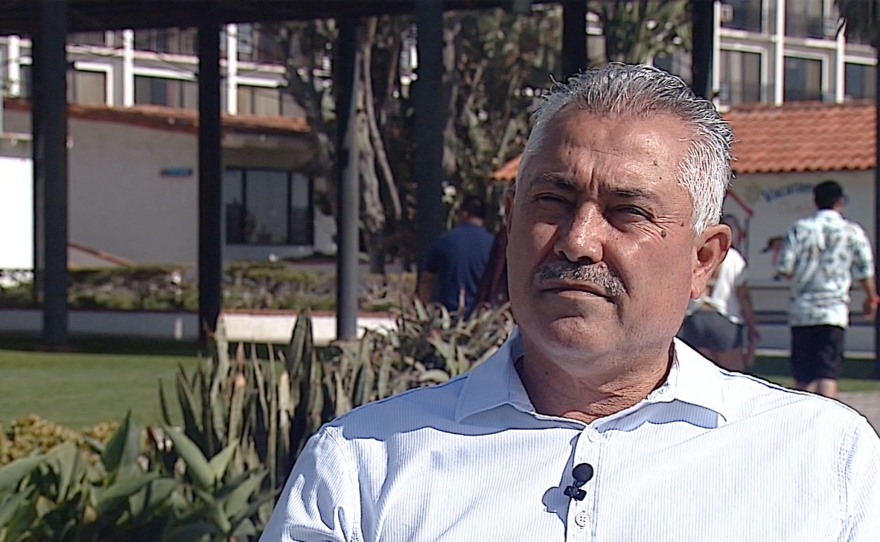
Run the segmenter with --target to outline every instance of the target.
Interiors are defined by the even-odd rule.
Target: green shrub
[[[198,311],[198,288],[196,274],[192,268],[178,265],[157,266],[153,265],[71,270],[68,300],[70,308],[96,310],[193,311]],[[232,262],[226,266],[222,286],[222,304],[225,309],[279,309],[300,311],[309,308],[315,311],[333,311],[336,307],[336,278],[333,272],[305,270],[289,262]],[[415,273],[368,275],[361,280],[359,292],[359,305],[362,310],[384,312],[409,300],[415,292]],[[33,299],[31,279],[23,281],[8,280],[9,285],[0,288],[0,308],[22,308],[38,306]]]
[[[306,441],[323,423],[360,405],[416,387],[444,382],[483,361],[504,342],[514,323],[508,307],[478,307],[470,317],[453,316],[440,305],[424,306],[416,300],[395,308],[396,329],[367,333],[359,340],[336,343],[319,351],[313,344],[309,311],[300,314],[290,344],[284,348],[228,343],[221,324],[213,338],[211,354],[189,375],[182,367],[175,381],[176,399],[183,421],[182,427],[171,427],[170,405],[160,380],[159,397],[166,426],[140,430],[130,415],[119,425],[103,424],[80,434],[33,416],[14,422],[8,432],[0,431],[0,456],[10,461],[0,471],[0,542],[146,540],[241,541],[255,539],[266,524],[289,471]]]
[[[106,443],[119,426],[118,421],[102,423],[87,429],[82,432],[78,432],[41,418],[35,414],[12,421],[8,430],[4,430],[0,424],[0,466],[35,453],[44,453],[61,444],[68,442],[72,442],[87,455],[90,461],[94,462],[97,457],[94,451],[94,443]]]

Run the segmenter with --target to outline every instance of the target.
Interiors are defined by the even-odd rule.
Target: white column
[[[122,81],[123,107],[131,107],[135,104],[134,79],[134,32],[130,28],[123,31],[123,52]]]
[[[21,59],[20,36],[9,36],[8,41],[8,55],[6,67],[7,82],[8,88],[8,95],[12,97],[21,97]]]
[[[234,115],[238,113],[237,102],[237,50],[238,36],[236,24],[228,24],[226,27],[226,50],[227,54],[226,77],[227,101],[226,108],[227,114]]]
[[[845,32],[845,26],[837,34],[836,43],[835,66],[835,102],[842,103],[845,99],[845,55],[846,51]]]
[[[784,65],[785,25],[785,0],[776,0],[776,6],[775,47],[774,104],[781,107],[784,97]]]
[[[720,14],[720,8],[721,2],[715,0],[713,9],[712,54],[711,71],[711,90],[712,100],[717,108],[719,105],[719,100],[718,96],[720,92],[721,78],[720,70],[721,66],[720,57],[720,31],[721,27]]]

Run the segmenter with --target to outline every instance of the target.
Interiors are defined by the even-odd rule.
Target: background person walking
[[[786,232],[778,260],[777,271],[782,277],[791,279],[791,303],[789,313],[789,324],[791,328],[791,365],[797,388],[833,398],[837,396],[837,381],[842,363],[845,331],[849,321],[849,292],[854,278],[858,280],[866,295],[863,310],[866,317],[873,321],[880,301],[875,286],[873,257],[870,244],[864,231],[859,225],[843,218],[841,214],[845,199],[842,187],[837,182],[828,180],[813,187],[814,201],[818,211],[812,216],[795,221]]]
[[[467,313],[473,305],[479,284],[488,260],[494,237],[483,226],[487,206],[480,198],[470,195],[465,198],[457,215],[456,226],[439,237],[432,248],[420,277],[417,295],[424,303],[433,302],[440,302],[451,312],[463,310]]]
[[[745,260],[739,251],[731,247],[721,264],[716,269],[701,296],[690,301],[685,320],[677,336],[724,369],[741,371],[754,365],[759,335],[752,307],[751,298],[747,283],[747,268]]]

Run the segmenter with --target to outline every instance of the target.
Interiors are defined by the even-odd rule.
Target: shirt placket
[[[601,485],[602,475],[602,469],[601,458],[603,449],[606,445],[606,438],[600,431],[588,425],[579,435],[575,447],[572,468],[585,463],[590,465],[593,469],[593,476],[579,488],[584,491],[583,499],[570,498],[567,516],[566,539],[569,542],[595,541],[597,513],[598,491]],[[574,484],[575,480],[571,471],[567,477],[568,483]]]

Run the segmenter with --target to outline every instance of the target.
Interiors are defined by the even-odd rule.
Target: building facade
[[[198,107],[196,29],[169,28],[69,34],[68,39],[67,95],[74,113],[70,122],[70,152],[71,242],[122,256],[138,263],[188,262],[195,261],[195,193],[197,145],[194,131],[162,130],[162,124],[189,124]],[[284,56],[275,40],[266,37],[255,24],[226,25],[221,40],[221,109],[227,118],[244,118],[249,130],[225,130],[223,138],[224,256],[225,260],[305,257],[314,253],[335,253],[335,221],[315,208],[316,191],[324,188],[311,172],[314,149],[308,147],[304,113],[286,87]],[[30,130],[29,113],[20,109],[32,93],[32,44],[26,37],[0,36],[0,80],[6,105],[0,112],[0,133],[13,132],[1,140],[26,140]],[[144,203],[156,204],[142,224],[157,229],[152,235],[127,237],[130,228],[107,228],[106,215],[112,209],[149,209]],[[0,188],[7,194],[16,194],[16,208],[32,206],[20,198],[30,193],[21,186],[21,172],[16,171],[14,188],[11,175]],[[4,171],[21,162],[29,164],[29,158],[0,152]],[[138,200],[145,190],[165,202]],[[123,213],[124,223],[135,227],[135,213]],[[155,220],[157,207],[169,214],[166,220]],[[276,135],[279,127],[297,137]],[[163,224],[172,226],[176,234],[163,231]],[[159,121],[145,126],[140,122],[147,118]],[[169,185],[183,191],[175,195]],[[113,115],[111,123],[100,120]]]
[[[792,101],[816,101],[841,103],[848,100],[876,97],[877,53],[867,39],[849,30],[840,20],[833,0],[725,0],[715,4],[715,60],[713,70],[713,85],[719,107],[726,109],[742,104],[761,103],[777,105]]]

